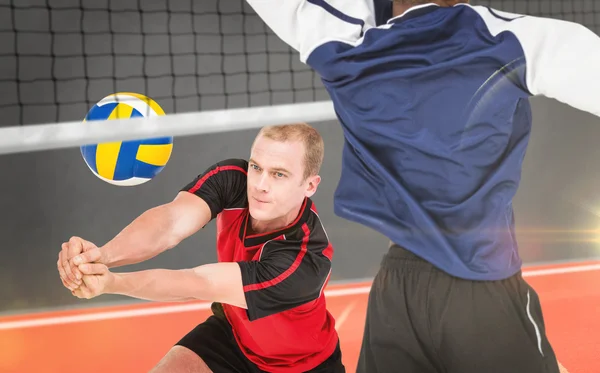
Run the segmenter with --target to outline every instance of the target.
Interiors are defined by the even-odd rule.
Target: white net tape
[[[322,101],[313,103],[291,104],[235,109],[195,112],[168,115],[150,118],[141,118],[100,121],[81,121],[0,128],[0,154],[16,153],[74,147],[90,144],[151,138],[167,136],[177,136],[194,135],[259,128],[268,125],[274,125],[298,122],[318,122],[337,119],[331,101]]]

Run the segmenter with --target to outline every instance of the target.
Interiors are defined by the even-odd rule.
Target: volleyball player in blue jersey
[[[387,236],[392,242],[375,279],[370,295],[358,372],[528,372],[559,372],[558,363],[546,335],[538,294],[521,277],[521,262],[515,237],[512,201],[520,181],[521,168],[531,130],[530,96],[543,95],[600,116],[600,39],[591,31],[576,23],[499,11],[463,1],[309,0],[246,0],[280,38],[298,51],[301,60],[319,73],[332,100],[345,137],[341,179],[335,195],[335,211],[340,216],[369,227]]]

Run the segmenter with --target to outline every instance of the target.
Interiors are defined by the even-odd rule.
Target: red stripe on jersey
[[[323,251],[323,255],[329,259],[331,262],[333,255],[333,247],[330,242],[328,245]],[[314,206],[314,202],[311,208],[311,211],[314,212],[318,219],[320,220],[319,215],[318,217],[318,212],[315,205]]]
[[[327,247],[323,250],[323,255],[329,259],[331,262],[333,255],[333,247],[330,242]]]
[[[206,180],[212,176],[222,171],[224,171],[235,170],[240,171],[247,175],[247,171],[244,169],[238,166],[218,166],[218,167],[211,171],[207,173],[200,179],[198,181],[189,191],[190,193],[194,193],[198,190],[199,190]]]
[[[287,278],[300,266],[301,262],[307,251],[307,245],[310,234],[310,230],[305,222],[302,226],[303,232],[304,230],[304,235],[301,246],[301,249],[292,265],[285,271],[273,279],[265,281],[260,283],[247,285],[243,288],[244,292],[264,289],[269,287],[274,286],[283,281]]]

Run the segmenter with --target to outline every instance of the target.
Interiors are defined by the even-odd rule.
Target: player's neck
[[[250,216],[250,225],[251,233],[258,234],[275,231],[286,227],[294,222],[300,213],[301,205],[296,209],[291,210],[287,215],[272,220],[266,221],[260,221],[255,219]]]
[[[406,11],[415,6],[429,4],[436,4],[442,7],[450,7],[455,5],[458,3],[467,3],[470,1],[458,0],[433,0],[429,1],[407,0],[395,0],[393,3],[393,17],[396,17],[405,13]]]

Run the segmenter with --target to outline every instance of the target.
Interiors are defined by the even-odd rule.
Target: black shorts
[[[425,373],[433,372],[456,373],[559,373],[558,363],[546,335],[538,294],[523,280],[521,273],[501,281],[472,281],[455,278],[435,268],[429,263],[396,245],[392,245],[384,258],[380,270],[375,279],[369,296],[366,322],[357,372],[362,373],[414,372]]]
[[[215,303],[212,307],[213,313],[206,321],[198,325],[180,340],[176,345],[183,346],[196,353],[207,365],[214,373],[260,373],[264,372],[246,357],[240,349],[235,339],[231,326],[227,320],[219,304]],[[342,363],[340,346],[338,342],[338,346],[331,356],[324,362],[309,372],[315,373],[344,373],[345,369]]]

